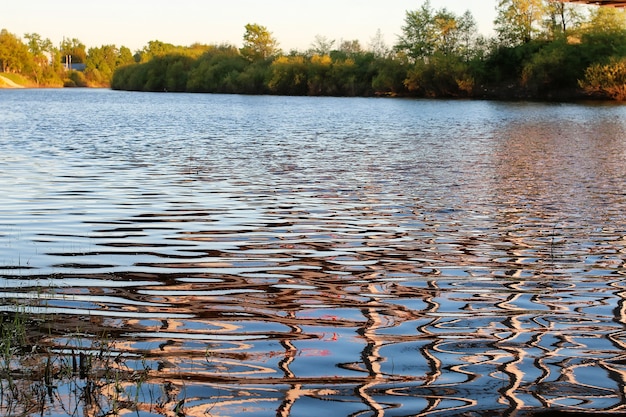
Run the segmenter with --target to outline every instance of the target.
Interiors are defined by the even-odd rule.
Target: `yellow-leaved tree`
[[[271,32],[264,26],[257,24],[247,24],[245,27],[246,30],[243,38],[244,40],[243,47],[240,53],[251,61],[264,60],[275,55],[280,51],[278,47],[278,41],[273,37]]]

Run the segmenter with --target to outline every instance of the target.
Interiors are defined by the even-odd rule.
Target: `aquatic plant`
[[[141,408],[157,409],[158,405],[152,392],[145,393],[145,386],[150,370],[144,358],[125,355],[115,349],[115,342],[106,334],[94,335],[78,330],[68,333],[61,338],[43,337],[39,329],[45,328],[46,322],[40,318],[35,318],[28,314],[27,306],[17,305],[15,311],[3,312],[0,319],[0,414],[7,416],[19,416],[42,415],[50,413],[72,416],[88,414],[97,416],[118,415],[124,410],[137,411]],[[58,340],[63,340],[65,345],[59,347]],[[132,361],[134,366],[127,365]]]

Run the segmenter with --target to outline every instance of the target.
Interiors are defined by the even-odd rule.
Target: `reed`
[[[107,334],[93,335],[77,330],[65,335],[65,346],[59,346],[48,342],[32,329],[42,327],[42,319],[29,314],[27,305],[17,305],[12,311],[0,313],[0,415],[12,417],[23,417],[48,414],[74,416],[90,415],[103,416],[120,414],[123,410],[138,412],[140,408],[145,409],[156,408],[151,399],[147,405],[142,395],[151,370],[144,358],[132,357],[133,367],[127,365],[128,357],[115,349],[115,342]],[[150,392],[146,397],[155,398]]]

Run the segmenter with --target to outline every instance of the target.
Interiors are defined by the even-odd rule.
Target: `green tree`
[[[266,59],[278,53],[278,42],[272,35],[266,27],[256,24],[246,24],[245,28],[243,48],[241,50],[242,55],[251,61]]]
[[[30,53],[34,56],[38,58],[38,60],[47,59],[44,55],[51,53],[53,50],[53,46],[52,42],[48,39],[42,39],[40,35],[36,33],[28,33],[23,36],[27,39],[27,43]]]
[[[148,63],[144,64],[131,65],[118,67],[115,71],[111,80],[111,88],[117,90],[139,91],[143,91],[147,82],[149,69]]]
[[[190,70],[193,64],[193,58],[183,55],[170,55],[164,58],[168,59],[167,66],[165,73],[165,84],[164,91],[182,92],[186,91],[188,80]]]
[[[64,80],[64,87],[87,87],[89,85],[84,73],[80,71],[69,71],[67,79]]]
[[[127,65],[135,63],[135,60],[131,51],[128,47],[124,46],[120,46],[119,52],[117,66],[120,66]]]
[[[66,65],[80,63],[85,63],[87,56],[86,46],[76,38],[70,39],[64,38],[60,46],[60,52],[62,56],[63,61]]]
[[[437,35],[434,23],[434,13],[429,0],[426,0],[418,10],[406,12],[405,24],[402,28],[402,33],[396,46],[397,50],[402,52],[412,59],[422,59],[432,55],[435,51],[435,46],[437,42]]]
[[[116,62],[117,48],[113,45],[104,45],[100,47],[89,48],[86,63],[86,72],[90,74],[97,72],[99,78],[96,82],[102,82],[102,79],[105,79],[111,76],[116,66]]]
[[[406,89],[413,94],[432,97],[441,96],[469,96],[473,91],[475,82],[470,70],[469,62],[473,59],[477,34],[477,26],[472,14],[468,11],[459,16],[445,8],[433,11],[428,0],[416,11],[408,11],[403,28],[403,35],[396,47],[396,51],[410,58],[404,82]],[[386,79],[379,75],[374,78],[378,86]]]
[[[273,93],[284,95],[306,95],[308,87],[308,63],[305,57],[300,55],[293,56],[282,56],[277,58],[271,65],[271,77],[269,81],[268,86]]]
[[[270,92],[267,86],[271,73],[271,63],[268,59],[263,61],[247,62],[242,72],[238,74],[234,80],[235,86],[234,92],[242,94],[266,94]]]
[[[560,38],[549,42],[538,42],[539,48],[524,61],[522,65],[521,78],[521,85],[534,96],[539,97],[557,92],[563,89],[575,89],[579,78],[583,77],[584,67],[579,45],[568,43],[566,38]]]
[[[135,63],[132,53],[128,48],[123,46],[118,49],[115,45],[102,45],[104,46],[89,49],[87,58],[85,71],[87,80],[93,85],[104,86],[110,85],[114,72],[118,67]]]
[[[473,92],[475,82],[470,70],[470,65],[459,56],[455,55],[446,55],[441,53],[437,53],[430,58],[427,62],[418,61],[413,67],[409,69],[405,82],[408,91],[412,92],[421,96],[432,97],[465,97],[470,96]]]
[[[582,48],[581,54],[585,57],[589,65],[596,64],[606,64],[609,60],[614,59],[619,60],[626,55],[626,12],[622,9],[603,7],[596,7],[592,12],[588,22],[585,26],[583,31],[581,48]]]
[[[497,7],[497,16],[494,22],[496,31],[501,42],[505,45],[513,46],[530,42],[539,31],[539,25],[543,18],[545,10],[543,0],[499,0]]]
[[[395,59],[389,55],[388,57],[378,58],[374,63],[375,74],[373,75],[371,83],[373,91],[377,94],[382,95],[388,94],[393,95],[404,93],[405,89],[404,81],[406,77],[407,73],[406,67],[402,64],[401,60]]]
[[[27,39],[28,48],[31,56],[30,64],[27,69],[28,75],[33,77],[37,85],[38,85],[47,81],[53,83],[53,80],[60,81],[56,75],[54,66],[50,63],[57,55],[52,43],[49,39],[42,39],[40,35],[36,33],[28,33],[23,36]]]
[[[316,96],[326,94],[328,90],[328,84],[330,77],[330,73],[332,65],[332,58],[328,55],[313,55],[310,59],[308,75],[307,74],[308,86],[308,94]]]
[[[218,47],[214,47],[198,58],[191,69],[187,83],[187,90],[194,92],[227,93],[232,93],[236,92],[234,82],[250,63],[245,58],[241,56],[237,48],[229,45],[223,45]]]
[[[546,32],[548,38],[553,40],[559,38],[566,37],[581,27],[584,21],[584,17],[579,5],[552,0],[548,0],[545,6],[545,13],[543,21],[543,26]]]
[[[434,22],[438,40],[436,43],[436,51],[441,52],[447,55],[457,55],[469,58],[473,47],[473,43],[477,33],[477,25],[471,13],[467,10],[462,16],[457,16],[444,8],[438,11],[434,17]]]
[[[477,31],[476,21],[468,10],[462,16],[458,16],[444,8],[436,11],[431,8],[430,0],[426,0],[418,10],[406,12],[405,24],[402,28],[403,33],[395,49],[413,60],[424,59],[438,53],[446,55],[462,55],[469,57],[470,50]]]
[[[592,11],[587,28],[586,27],[587,32],[600,33],[600,32],[609,33],[618,33],[626,30],[626,11],[620,8],[602,7],[595,7]]]
[[[121,51],[114,45],[102,45],[104,46],[89,49],[86,61],[86,67],[85,72],[88,80],[97,85],[108,85],[112,77],[114,71],[121,63]],[[124,59],[128,60],[129,50],[128,50]]]
[[[359,93],[362,93],[359,88],[359,70],[353,58],[349,57],[336,60],[332,63],[327,86],[327,90],[324,94],[338,96],[355,96]]]
[[[144,63],[149,61],[157,57],[162,57],[168,54],[172,54],[176,52],[177,48],[175,45],[157,40],[151,40],[144,48],[136,53],[135,58],[136,62]]]
[[[478,29],[476,21],[470,11],[466,11],[464,14],[457,18],[458,26],[455,36],[455,52],[467,60],[471,59],[477,54],[479,47],[478,48],[479,40]]]
[[[444,8],[438,11],[433,18],[433,22],[437,39],[435,42],[435,48],[445,54],[453,53],[458,42],[459,30],[459,23],[455,14]]]
[[[20,73],[28,64],[32,58],[27,47],[18,37],[4,29],[0,30],[0,69],[4,72],[9,72]]]

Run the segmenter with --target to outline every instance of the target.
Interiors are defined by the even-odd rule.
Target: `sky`
[[[5,29],[21,38],[27,33],[38,33],[43,38],[49,38],[57,47],[64,38],[76,38],[89,48],[110,44],[129,47],[133,51],[139,50],[153,40],[185,46],[195,43],[216,44],[226,43],[241,47],[246,23],[257,23],[267,28],[279,42],[279,46],[285,53],[293,49],[304,51],[310,47],[318,34],[336,42],[337,46],[341,40],[358,40],[366,48],[379,29],[388,47],[394,45],[403,25],[407,10],[418,10],[425,0],[317,0],[313,2],[293,0],[103,0],[94,2],[81,0],[29,0],[25,1],[6,1],[0,8],[0,29]],[[459,16],[468,9],[477,21],[480,32],[486,35],[492,34],[496,0],[430,0],[434,10],[445,8]]]

